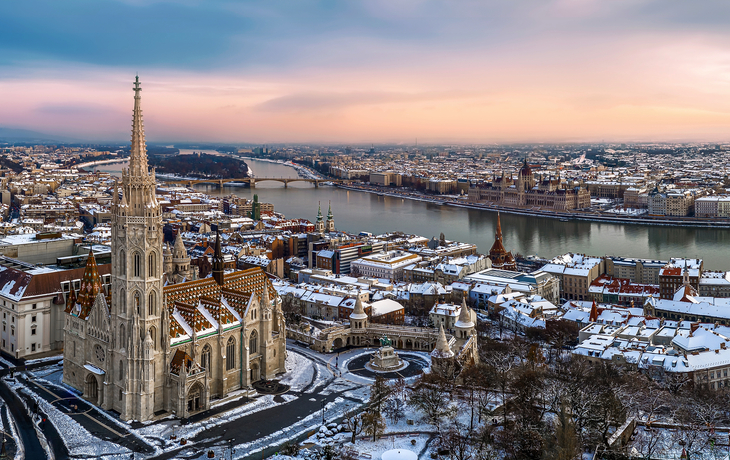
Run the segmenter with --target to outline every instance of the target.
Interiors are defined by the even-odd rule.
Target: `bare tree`
[[[395,424],[405,416],[405,403],[403,399],[397,398],[391,398],[384,402],[383,409],[383,414],[390,419],[391,423]]]
[[[571,417],[567,408],[567,404],[563,403],[561,406],[553,425],[554,433],[549,442],[543,458],[546,460],[575,460],[580,454],[581,449],[576,430],[575,424]]]
[[[634,454],[640,458],[646,460],[650,460],[665,455],[667,452],[667,444],[661,435],[662,431],[649,427],[637,429],[637,431],[634,440],[631,444],[631,447]]]
[[[408,404],[423,413],[427,421],[438,429],[443,418],[451,413],[449,393],[443,386],[421,382],[419,386],[411,394]]]
[[[365,433],[372,437],[373,442],[377,440],[377,437],[381,435],[384,431],[386,426],[382,416],[380,412],[376,412],[372,410],[365,413],[362,418],[363,424],[363,428]]]
[[[344,420],[344,424],[346,428],[351,434],[351,442],[355,445],[356,438],[363,430],[363,422],[362,418],[363,414],[354,410],[353,410],[345,414]]]
[[[448,458],[452,460],[471,460],[473,457],[473,447],[470,439],[462,433],[461,427],[454,425],[441,433],[438,439],[437,444],[439,448],[448,452]]]
[[[389,398],[392,392],[391,388],[386,381],[381,375],[376,375],[375,381],[371,385],[370,389],[369,408],[379,413],[380,413],[384,404]]]
[[[501,347],[496,347],[487,354],[484,360],[485,364],[490,367],[490,371],[494,377],[494,382],[501,397],[503,417],[503,424],[507,424],[507,416],[508,412],[507,405],[508,395],[513,377],[512,370],[516,367],[515,356],[506,345]]]

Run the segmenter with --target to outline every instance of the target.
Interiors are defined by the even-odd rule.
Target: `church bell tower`
[[[141,88],[138,76],[133,84],[134,104],[129,168],[122,170],[121,191],[118,182],[115,186],[112,210],[112,284],[111,321],[113,333],[108,366],[112,391],[105,391],[105,408],[117,410],[123,420],[150,420],[157,410],[163,410],[163,372],[166,335],[163,326],[163,250],[162,213],[155,196],[155,172],[148,169],[144,129],[141,105]]]

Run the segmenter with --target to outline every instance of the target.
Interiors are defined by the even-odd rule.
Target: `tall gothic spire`
[[[502,241],[502,237],[501,222],[500,214],[498,211],[497,222],[495,240]]]
[[[212,274],[219,286],[223,286],[224,282],[224,263],[221,248],[220,235],[219,226],[216,229],[216,237],[213,260]]]
[[[329,208],[327,216],[327,220],[329,221],[333,220],[333,214],[331,208],[331,201],[329,201]]]
[[[133,115],[132,129],[131,148],[129,167],[132,176],[148,176],[148,168],[144,128],[141,105],[141,89],[138,75],[136,76],[133,89],[135,93],[134,99],[135,99]]]

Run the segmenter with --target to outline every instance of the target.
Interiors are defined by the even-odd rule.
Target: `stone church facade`
[[[115,187],[112,209],[112,280],[109,292],[104,291],[93,254],[89,258],[79,290],[69,293],[65,312],[63,381],[82,393],[84,398],[104,409],[118,412],[123,420],[147,421],[162,413],[184,417],[209,408],[211,399],[224,396],[233,390],[249,387],[253,381],[272,378],[285,371],[285,326],[280,300],[266,274],[259,268],[229,273],[224,272],[219,234],[217,235],[212,277],[165,286],[163,268],[169,268],[170,255],[163,252],[162,213],[155,196],[155,173],[148,169],[141,105],[139,79],[134,84],[135,99],[129,168],[122,172],[121,190]],[[185,280],[192,274],[176,241],[173,257],[177,280]]]

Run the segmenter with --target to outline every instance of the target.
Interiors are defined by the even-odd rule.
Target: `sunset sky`
[[[159,1],[149,0],[31,0],[0,3],[0,126],[26,129],[90,140],[123,140],[128,137],[132,108],[132,81],[138,72],[143,86],[143,105],[148,141],[403,143],[439,143],[627,141],[730,141],[730,3],[726,0],[465,0],[351,0],[309,1],[305,0],[227,1],[205,0]]]

